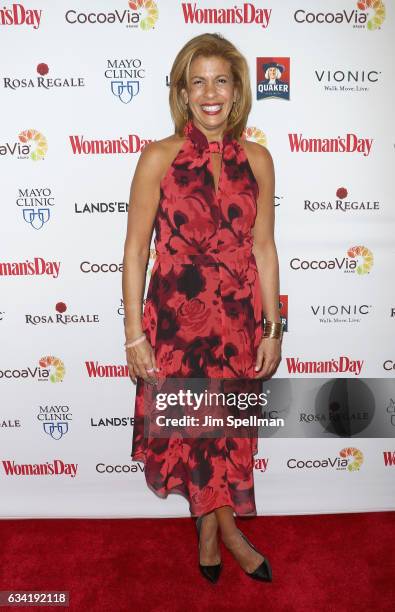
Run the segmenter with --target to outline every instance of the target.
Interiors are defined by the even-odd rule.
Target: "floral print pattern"
[[[221,142],[211,143],[190,119],[184,128],[185,140],[160,185],[160,200],[154,224],[156,258],[152,270],[143,313],[143,329],[154,350],[160,377],[230,379],[253,379],[256,353],[262,334],[262,301],[257,266],[252,250],[252,232],[257,210],[258,187],[242,145],[226,131]],[[145,463],[145,478],[150,489],[163,499],[171,492],[181,494],[189,501],[191,515],[200,515],[229,504],[238,515],[256,515],[253,475],[253,455],[257,453],[257,438],[253,435],[246,437],[190,438],[176,432],[167,439],[151,436],[144,431],[144,380],[137,378],[132,450],[131,459]],[[221,151],[222,159],[218,188],[216,192],[210,151]]]

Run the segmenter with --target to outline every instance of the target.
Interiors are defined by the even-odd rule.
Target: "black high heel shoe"
[[[247,575],[251,578],[259,581],[272,582],[272,569],[270,564],[268,560],[248,539],[239,529],[240,534],[243,538],[249,545],[253,549],[263,557],[264,557],[264,561],[251,573],[244,570]]]
[[[203,565],[199,562],[199,567],[201,572],[203,576],[211,582],[215,584],[218,580],[222,569],[222,561],[218,564],[209,566]],[[196,520],[196,524],[198,536],[198,540],[200,544],[200,534],[201,524],[203,516],[199,516]]]

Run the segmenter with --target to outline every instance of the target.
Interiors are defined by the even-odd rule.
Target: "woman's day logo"
[[[44,159],[48,149],[47,141],[45,137],[41,133],[34,129],[30,129],[21,132],[18,136],[21,143],[29,145],[29,147],[34,147],[30,152],[30,159],[36,161]]]

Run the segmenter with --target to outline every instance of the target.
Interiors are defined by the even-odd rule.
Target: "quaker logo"
[[[279,303],[280,317],[283,324],[283,330],[284,332],[288,331],[288,295],[280,295],[279,298]]]
[[[365,92],[370,91],[372,83],[373,86],[379,82],[379,75],[381,75],[381,71],[360,69],[353,70],[347,69],[315,69],[314,75],[317,82],[322,85],[324,91],[337,92]]]
[[[140,91],[140,83],[141,79],[145,78],[145,70],[142,66],[142,61],[137,57],[132,59],[121,59],[107,60],[107,67],[103,75],[110,81],[111,90],[112,94],[125,104],[130,103],[134,97],[138,95]]]
[[[53,195],[51,189],[47,187],[42,188],[30,188],[18,189],[18,196],[15,204],[21,208],[22,216],[23,220],[34,229],[37,230],[41,229],[49,220],[51,216],[51,208],[55,204]]]
[[[366,317],[372,313],[373,306],[361,303],[349,303],[347,304],[337,303],[327,304],[310,304],[310,309],[312,314],[319,323],[326,324],[350,324],[361,323]]]
[[[349,197],[348,189],[345,187],[338,187],[333,199],[329,199],[325,200],[316,198],[308,199],[304,200],[304,211],[315,212],[320,211],[327,212],[338,211],[349,214],[358,213],[361,211],[365,211],[371,213],[380,210],[380,202],[366,199],[362,200],[353,199]]]
[[[69,423],[72,419],[72,414],[70,411],[70,407],[66,405],[40,405],[37,417],[38,421],[41,422],[44,433],[56,440],[61,439],[69,430]]]
[[[70,314],[66,313],[67,305],[63,302],[58,302],[55,306],[56,313],[46,314],[25,314],[25,323],[36,326],[42,324],[59,324],[63,325],[76,324],[100,323],[98,314],[78,314],[74,313]]]
[[[277,98],[285,100],[290,100],[290,58],[282,57],[275,58],[261,57],[257,57],[257,100],[272,98]]]
[[[85,85],[83,77],[47,77],[49,70],[48,64],[44,63],[37,64],[36,70],[39,76],[33,78],[29,77],[16,78],[7,76],[8,77],[3,77],[3,84],[4,88],[13,90],[29,88],[29,89],[38,88],[46,90],[62,88],[69,88],[84,87]]]

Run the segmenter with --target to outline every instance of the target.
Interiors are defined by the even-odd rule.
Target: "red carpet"
[[[222,548],[224,567],[220,580],[216,585],[211,585],[200,575],[197,565],[197,539],[192,519],[166,519],[94,520],[72,519],[32,520],[0,520],[0,590],[67,590],[71,593],[69,610],[81,612],[126,612],[138,607],[143,611],[178,612],[241,610],[254,610],[286,612],[387,612],[395,610],[395,512],[303,516],[277,516],[237,519],[238,525],[270,561],[273,569],[273,583],[258,583],[246,577],[226,549]],[[41,610],[56,608],[24,607],[0,609],[1,610]]]

